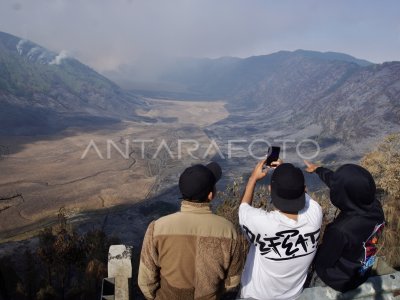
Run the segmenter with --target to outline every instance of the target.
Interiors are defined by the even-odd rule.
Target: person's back
[[[339,291],[343,292],[354,289],[364,282],[370,274],[375,258],[379,238],[384,226],[384,214],[380,203],[375,196],[376,189],[374,181],[371,175],[368,171],[357,165],[349,164],[342,166],[335,172],[325,168],[316,166],[308,163],[309,166],[313,166],[314,170],[330,189],[330,200],[341,211],[337,218],[326,227],[322,243],[319,248],[315,261],[315,268],[318,275],[325,284]]]
[[[267,212],[263,209],[248,211],[246,204],[242,204],[239,215],[241,223],[252,243],[247,259],[241,282],[242,286],[242,297],[252,297],[258,299],[292,299],[297,297],[301,292],[307,276],[308,269],[315,255],[320,232],[321,220],[321,207],[307,195],[305,208],[299,212],[297,221],[290,219],[278,211]]]
[[[183,200],[180,212],[161,218],[148,226],[151,233],[146,236],[152,242],[146,244],[149,249],[142,248],[146,254],[142,256],[143,260],[152,259],[146,255],[151,255],[151,248],[157,249],[158,265],[162,266],[160,270],[160,287],[157,291],[157,299],[217,299],[223,290],[220,283],[225,281],[226,289],[238,284],[241,265],[239,261],[240,257],[237,233],[232,223],[221,217],[212,214],[208,203],[194,203]],[[235,261],[231,260],[235,254]],[[232,263],[233,268],[228,269]],[[225,273],[229,269],[230,274]],[[236,280],[231,276],[236,276]]]
[[[301,171],[289,164],[283,164],[276,169],[271,179],[271,192],[272,202],[278,210],[267,212],[262,209],[253,208],[245,198],[253,196],[245,194],[239,209],[239,221],[251,244],[241,281],[242,288],[241,293],[241,298],[268,299],[295,299],[300,295],[307,276],[307,272],[316,252],[322,218],[322,208],[304,192],[304,178]],[[254,184],[250,178],[246,191],[250,188],[254,191]],[[256,173],[257,167],[252,173]]]
[[[215,163],[206,166],[198,165],[189,168],[181,175],[179,185],[183,198],[188,200],[182,201],[180,212],[163,217],[153,222],[148,226],[143,243],[139,268],[138,285],[147,299],[218,299],[224,291],[232,289],[238,285],[243,264],[241,244],[234,226],[231,222],[219,216],[212,214],[209,203],[215,194],[215,183],[219,179],[221,171]]]
[[[375,255],[375,245],[367,246],[370,250],[364,247],[364,243],[372,242],[372,239],[378,238],[383,229],[383,219],[378,220],[367,216],[346,216],[346,214],[340,214],[333,223],[327,225],[325,232],[323,241],[319,248],[315,261],[315,269],[319,277],[329,286],[339,291],[344,292],[356,288],[368,279],[374,261],[369,262],[365,261]],[[376,225],[377,233],[373,235]],[[363,270],[363,262],[367,263]],[[366,251],[374,252],[369,254]]]

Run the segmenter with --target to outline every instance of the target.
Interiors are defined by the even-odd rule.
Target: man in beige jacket
[[[219,299],[223,292],[235,288],[239,283],[244,257],[240,257],[241,244],[234,226],[230,221],[211,213],[210,202],[216,194],[215,185],[221,176],[221,168],[217,163],[213,162],[207,165],[195,165],[188,168],[180,175],[179,186],[183,199],[180,211],[151,222],[146,232],[143,243],[140,261],[138,280],[139,287],[147,299]]]

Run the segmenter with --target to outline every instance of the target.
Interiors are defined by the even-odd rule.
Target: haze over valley
[[[184,58],[171,63],[144,85],[135,81],[130,67],[107,72],[102,75],[75,59],[49,50],[35,43],[6,33],[0,33],[0,100],[2,106],[0,136],[0,236],[2,240],[16,239],[32,234],[38,229],[55,221],[59,208],[64,208],[70,218],[85,226],[98,223],[112,233],[129,225],[141,212],[134,203],[142,203],[145,212],[148,205],[160,205],[171,211],[177,206],[179,194],[176,187],[180,172],[190,164],[217,160],[223,166],[224,178],[219,185],[220,190],[233,179],[247,174],[256,161],[266,153],[267,143],[285,146],[284,159],[300,165],[303,159],[295,151],[332,166],[346,162],[355,162],[387,134],[400,131],[400,61],[376,64],[341,53],[300,50],[276,52],[272,54],[245,58],[226,57],[215,59]],[[123,237],[130,243],[135,243],[135,233],[125,232]],[[145,225],[151,214],[135,221]],[[308,177],[308,185],[314,186],[313,177]]]

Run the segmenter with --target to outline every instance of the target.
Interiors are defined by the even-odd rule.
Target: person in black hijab
[[[339,215],[326,227],[322,242],[319,247],[314,262],[316,273],[325,284],[338,291],[343,292],[356,288],[367,280],[371,273],[372,266],[375,261],[378,241],[384,227],[384,215],[381,204],[376,197],[376,187],[373,177],[366,169],[354,164],[346,164],[340,167],[334,172],[326,168],[305,161],[307,172],[311,173],[315,172],[330,190],[330,202],[340,210]]]

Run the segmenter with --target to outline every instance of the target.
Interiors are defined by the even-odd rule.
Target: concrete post
[[[132,266],[131,262],[132,254],[132,247],[124,245],[113,245],[109,247],[108,262],[108,278],[115,278],[115,300],[130,300],[130,280],[132,276]]]

